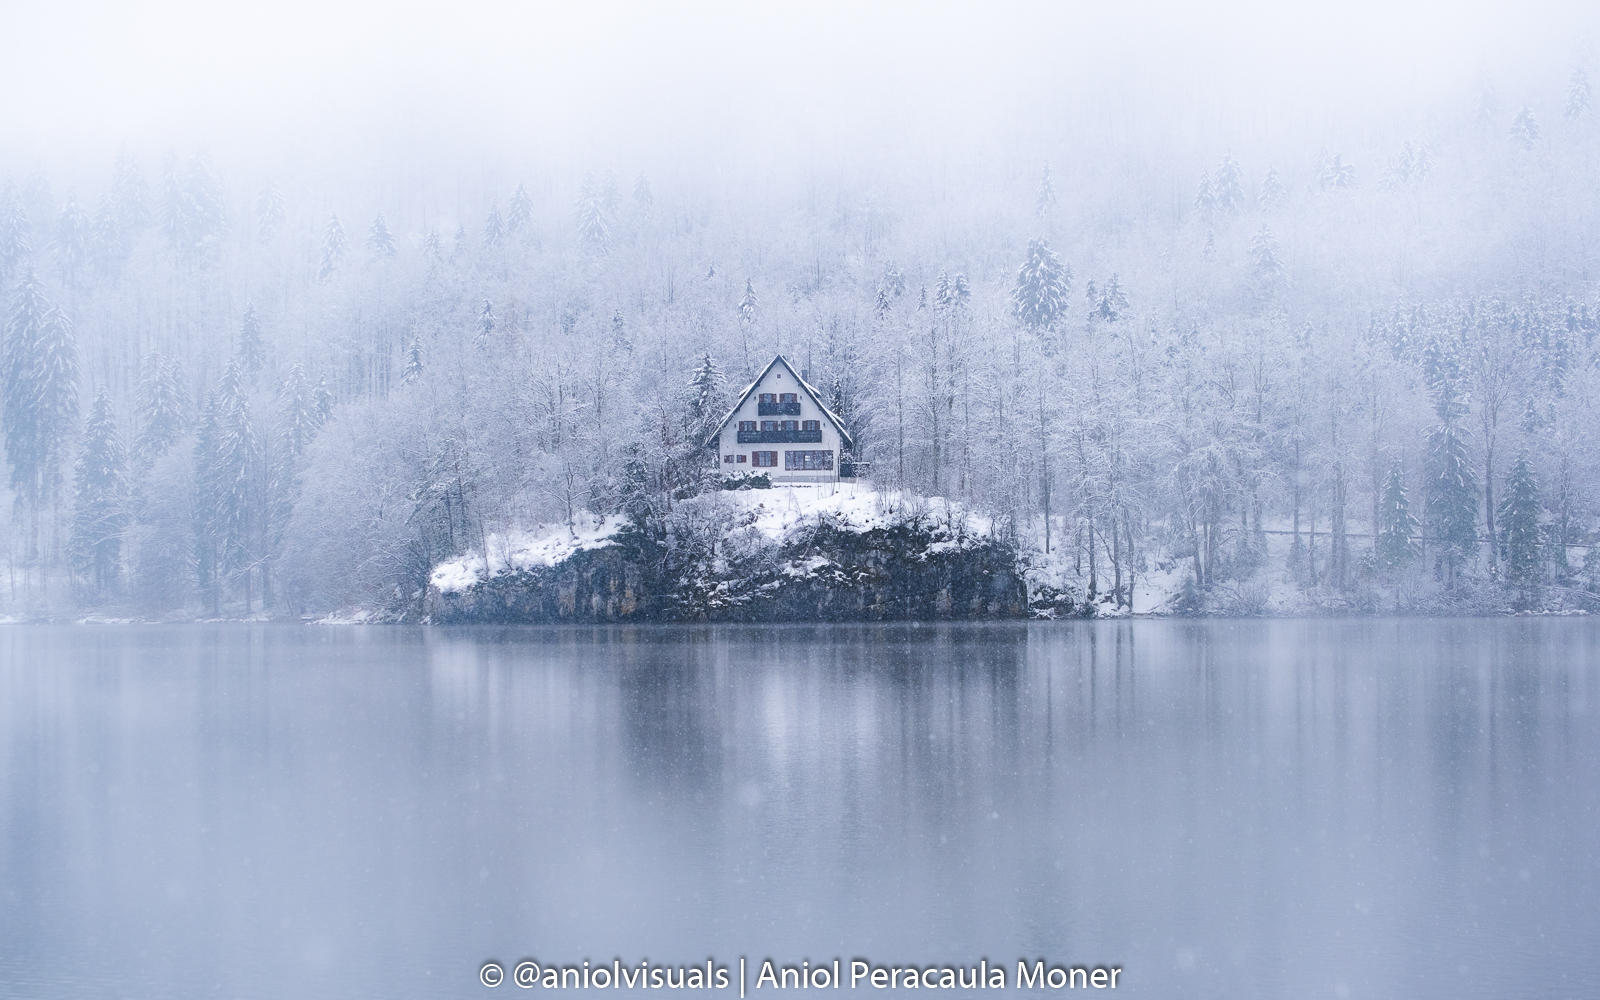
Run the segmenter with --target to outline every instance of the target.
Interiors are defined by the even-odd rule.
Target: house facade
[[[846,458],[852,454],[854,442],[840,420],[822,402],[821,394],[780,354],[767,366],[743,394],[706,444],[715,450],[716,466],[724,475],[767,474],[773,482],[801,483],[830,482],[853,478],[856,469]]]

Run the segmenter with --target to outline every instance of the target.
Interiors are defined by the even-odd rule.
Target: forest
[[[1012,148],[967,149],[886,166],[841,155],[764,171],[542,156],[453,177],[349,176],[214,156],[204,147],[120,151],[55,173],[14,154],[0,162],[0,384],[6,469],[0,610],[14,617],[292,617],[353,609],[414,616],[434,566],[497,533],[623,513],[658,532],[676,502],[721,487],[704,440],[748,381],[779,352],[791,358],[849,426],[874,488],[924,506],[941,497],[992,517],[1035,581],[1109,613],[1129,610],[1136,580],[1158,575],[1172,586],[1154,611],[1256,613],[1274,608],[1432,612],[1588,608],[1600,593],[1600,448],[1600,304],[1594,299],[1600,132],[1585,64],[1551,60],[1546,78],[1504,89],[1490,75],[1428,107],[1394,107],[1360,124],[1304,118],[1229,141],[1130,140],[1113,110]]]

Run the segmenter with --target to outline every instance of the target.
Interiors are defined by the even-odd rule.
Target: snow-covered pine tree
[[[887,291],[891,299],[897,300],[904,296],[906,288],[906,279],[893,260],[888,260],[885,264],[881,287]]]
[[[1215,259],[1216,251],[1215,231],[1209,228],[1207,228],[1206,237],[1202,247],[1202,256],[1207,260]]]
[[[266,350],[261,325],[253,305],[248,302],[241,321],[235,356],[246,379],[253,377],[262,370],[266,361]]]
[[[269,181],[260,191],[257,196],[255,206],[256,236],[257,242],[264,245],[272,241],[287,221],[288,216],[286,200],[280,188]]]
[[[115,585],[119,575],[119,561],[123,532],[128,520],[128,489],[126,453],[117,429],[111,401],[104,385],[97,390],[85,428],[84,438],[75,469],[75,486],[70,545],[71,559],[75,572],[89,580],[96,591],[103,591]]]
[[[381,211],[371,224],[365,242],[366,249],[373,255],[380,257],[394,257],[397,253],[397,247],[395,239],[387,226]]]
[[[1050,166],[1047,160],[1044,165],[1036,200],[1035,209],[1036,217],[1042,220],[1047,220],[1054,209],[1058,201],[1052,179]]]
[[[176,150],[169,148],[165,157],[159,184],[160,194],[158,230],[168,249],[181,258],[185,258],[193,251],[194,237],[192,232],[194,211],[190,204]]]
[[[302,363],[292,363],[279,389],[279,432],[289,454],[296,457],[301,455],[324,421],[318,411],[315,389],[310,383]]]
[[[1529,105],[1523,104],[1517,113],[1508,129],[1508,134],[1513,142],[1526,150],[1532,150],[1540,136],[1540,130]]]
[[[507,233],[526,242],[533,234],[533,203],[523,184],[519,183],[509,202],[506,224]]]
[[[1468,562],[1475,556],[1477,549],[1476,521],[1478,488],[1469,450],[1470,431],[1463,422],[1464,409],[1453,383],[1446,381],[1441,386],[1435,403],[1439,422],[1428,434],[1426,505],[1428,534],[1435,547],[1435,575],[1453,587]]]
[[[185,177],[187,200],[192,212],[190,235],[197,255],[210,260],[219,253],[221,237],[228,231],[225,189],[205,148],[201,146],[191,157]]]
[[[89,259],[90,234],[91,226],[89,218],[77,204],[74,191],[69,188],[66,201],[58,212],[52,246],[63,279],[69,288],[76,289],[79,278]]]
[[[188,426],[190,401],[184,386],[181,366],[177,361],[157,353],[151,353],[144,359],[142,375],[137,392],[139,427],[134,446],[133,455],[136,466],[141,469],[147,468],[181,438]]]
[[[401,376],[401,385],[412,385],[420,379],[424,368],[424,363],[420,338],[414,337],[408,348],[406,363]]]
[[[348,245],[344,229],[336,213],[331,213],[325,228],[318,271],[318,280],[326,281],[340,265],[348,250]]]
[[[1212,224],[1217,207],[1216,192],[1209,172],[1202,171],[1195,198],[1194,204],[1202,222],[1208,226]]]
[[[1379,525],[1375,548],[1376,563],[1384,571],[1391,574],[1402,571],[1417,554],[1417,544],[1415,540],[1420,524],[1411,511],[1409,498],[1404,485],[1401,464],[1395,461],[1391,466],[1379,505]]]
[[[123,148],[117,157],[112,185],[112,194],[115,214],[124,231],[131,236],[136,236],[150,226],[152,221],[149,189],[144,173],[137,160]]]
[[[313,394],[313,402],[319,428],[333,418],[335,401],[325,373],[319,373],[318,381]]]
[[[423,247],[423,254],[429,265],[430,271],[444,262],[444,253],[442,247],[442,242],[436,229],[430,229],[424,238]]]
[[[481,348],[488,344],[496,328],[496,320],[490,300],[485,299],[478,319],[474,340],[475,344]]]
[[[687,390],[687,411],[686,428],[691,446],[698,446],[715,428],[715,423],[723,414],[725,377],[708,351],[691,372]]]
[[[1285,202],[1287,195],[1287,190],[1274,165],[1269,167],[1263,180],[1258,200],[1262,211],[1269,213],[1276,212]]]
[[[194,446],[193,477],[192,531],[195,544],[195,566],[198,590],[204,595],[213,614],[220,612],[221,594],[221,538],[225,516],[222,509],[222,499],[225,489],[219,464],[220,406],[215,393],[208,393],[201,410]]]
[[[485,222],[483,238],[484,245],[489,248],[497,248],[503,244],[506,233],[506,227],[497,202],[493,202]]]
[[[1213,185],[1213,189],[1216,208],[1230,214],[1237,214],[1243,207],[1245,200],[1242,169],[1236,160],[1225,154],[1217,171]]]
[[[610,254],[611,240],[603,189],[591,171],[585,174],[580,190],[580,194],[577,204],[577,225],[580,247],[584,253],[596,257]]]
[[[1066,307],[1072,276],[1070,268],[1050,249],[1047,239],[1037,238],[1029,241],[1026,259],[1019,269],[1010,298],[1011,314],[1023,328],[1042,337],[1051,331]]]
[[[1278,287],[1283,281],[1284,271],[1278,255],[1278,244],[1264,223],[1254,235],[1251,240],[1247,251],[1252,274],[1256,280],[1264,289],[1269,291]]]
[[[622,197],[620,189],[620,180],[614,171],[608,169],[603,174],[600,187],[601,203],[606,213],[611,216],[615,215],[622,205]]]
[[[257,533],[260,526],[259,489],[261,446],[252,423],[244,377],[237,362],[229,361],[219,383],[217,399],[218,406],[213,466],[220,564],[226,574],[244,585],[247,614],[250,609],[252,595],[251,576],[259,557]]]
[[[1518,456],[1507,476],[1499,508],[1500,543],[1505,559],[1508,582],[1522,590],[1526,600],[1541,581],[1542,555],[1541,515],[1542,511],[1540,495],[1525,452]]]
[[[1567,121],[1574,121],[1592,112],[1592,96],[1590,84],[1585,67],[1581,64],[1574,68],[1565,96],[1563,111]]]
[[[122,228],[115,214],[111,198],[107,195],[102,195],[97,203],[91,224],[88,255],[92,269],[99,278],[106,281],[116,281],[127,253],[127,246]]]
[[[8,283],[12,275],[18,272],[31,253],[30,224],[19,193],[11,181],[7,180],[0,192],[0,285]]]
[[[1356,179],[1354,167],[1342,161],[1342,154],[1329,155],[1324,150],[1321,155],[1318,176],[1319,185],[1324,189],[1348,189],[1355,187]]]
[[[1127,310],[1129,304],[1125,294],[1121,287],[1118,274],[1114,272],[1103,287],[1097,289],[1091,298],[1091,321],[1113,323],[1119,321]]]
[[[632,196],[636,209],[642,214],[649,214],[654,207],[654,200],[651,188],[645,173],[641,170],[636,179]]]
[[[46,298],[32,268],[25,271],[14,295],[0,362],[0,408],[3,412],[7,459],[11,465],[11,487],[34,515],[54,496],[62,477],[61,466],[75,428],[78,411],[79,364],[73,327],[64,312]]]

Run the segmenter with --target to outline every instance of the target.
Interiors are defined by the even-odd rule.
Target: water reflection
[[[1035,957],[1125,968],[1118,988],[1148,995],[1508,996],[1598,991],[1600,735],[1588,702],[1596,679],[1597,628],[1584,620],[1464,622],[1183,622],[572,629],[18,628],[0,630],[0,940],[0,996],[455,995],[477,989],[471,973],[481,959],[736,961],[736,957],[957,964]]]

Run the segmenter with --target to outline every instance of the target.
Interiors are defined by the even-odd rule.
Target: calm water
[[[1012,988],[1018,957],[1122,969],[1118,990],[1148,997],[1600,997],[1600,621],[1097,623],[985,626],[478,630],[293,627],[11,627],[0,629],[0,997],[448,998],[534,994],[477,984],[484,960],[729,965],[824,963],[1004,965]]]

